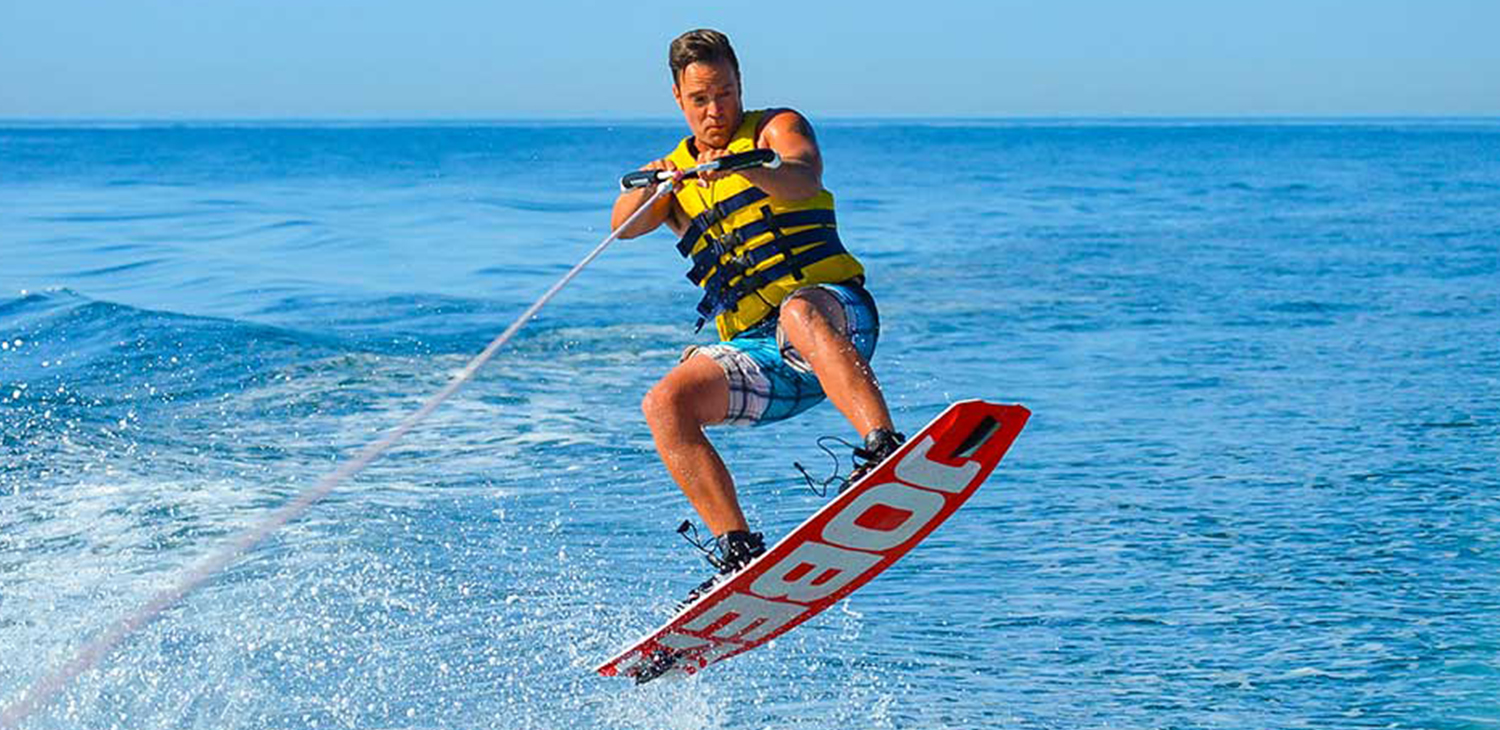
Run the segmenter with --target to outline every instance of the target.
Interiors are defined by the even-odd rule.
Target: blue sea
[[[23,724],[34,728],[1500,728],[1500,120],[820,121],[815,119],[846,242],[866,264],[885,327],[873,362],[900,428],[914,430],[958,398],[1024,403],[1035,415],[998,471],[961,511],[877,581],[784,638],[685,681],[635,687],[590,668],[662,619],[662,610],[710,569],[673,531],[692,511],[657,461],[639,399],[692,342],[694,293],[667,232],[616,244],[544,310],[471,383],[385,457],[137,633]],[[87,642],[408,415],[605,235],[618,175],[668,151],[684,129],[665,121],[471,124],[16,124],[0,127],[0,706],[8,705]],[[715,432],[754,526],[778,538],[820,505],[791,463],[825,468],[817,437],[856,435],[827,404],[783,425]]]

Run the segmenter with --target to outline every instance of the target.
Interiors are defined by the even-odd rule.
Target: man
[[[751,533],[738,503],[732,478],[702,429],[713,424],[762,425],[791,417],[828,397],[864,438],[864,448],[855,450],[868,468],[902,443],[869,364],[878,336],[878,317],[873,299],[863,287],[864,268],[841,244],[835,226],[832,195],[822,187],[820,151],[808,121],[792,109],[743,110],[738,61],[726,36],[714,30],[693,30],[675,39],[668,49],[674,96],[692,133],[670,154],[641,169],[678,171],[731,154],[764,147],[778,152],[782,165],[733,173],[703,172],[697,181],[679,181],[672,195],[662,197],[621,236],[632,239],[664,224],[682,237],[677,249],[692,262],[688,278],[704,289],[699,324],[712,318],[722,342],[688,348],[678,365],[647,393],[641,405],[662,461],[716,539],[708,560],[721,571],[689,594],[685,606],[766,550],[760,533]],[[649,199],[650,189],[622,192],[612,210],[612,227],[617,227]]]

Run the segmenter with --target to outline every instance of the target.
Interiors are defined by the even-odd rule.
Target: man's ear
[[[678,84],[674,82],[672,85],[672,93],[674,100],[681,109],[683,105],[680,90]]]

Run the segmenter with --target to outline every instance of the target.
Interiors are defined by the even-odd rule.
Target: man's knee
[[[681,389],[668,379],[664,378],[647,391],[642,400],[641,405],[642,412],[649,424],[656,425],[680,417],[682,400]]]
[[[721,421],[727,404],[727,383],[714,382],[713,378],[723,378],[722,372],[710,358],[690,357],[650,389],[643,398],[641,404],[642,411],[649,424],[655,426],[686,422],[701,426]],[[716,406],[714,400],[725,401]]]

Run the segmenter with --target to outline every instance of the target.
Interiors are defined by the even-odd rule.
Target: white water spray
[[[158,593],[139,609],[118,621],[102,634],[80,648],[70,660],[36,682],[13,704],[0,711],[0,729],[12,730],[69,685],[78,676],[94,668],[103,657],[182,598],[212,578],[283,525],[300,516],[346,480],[362,471],[427,417],[464,385],[547,303],[659,199],[673,188],[674,180],[655,182],[655,191],[643,204],[529,307],[440,390],[394,427],[314,485],[233,539],[202,563],[190,570],[173,586]]]

